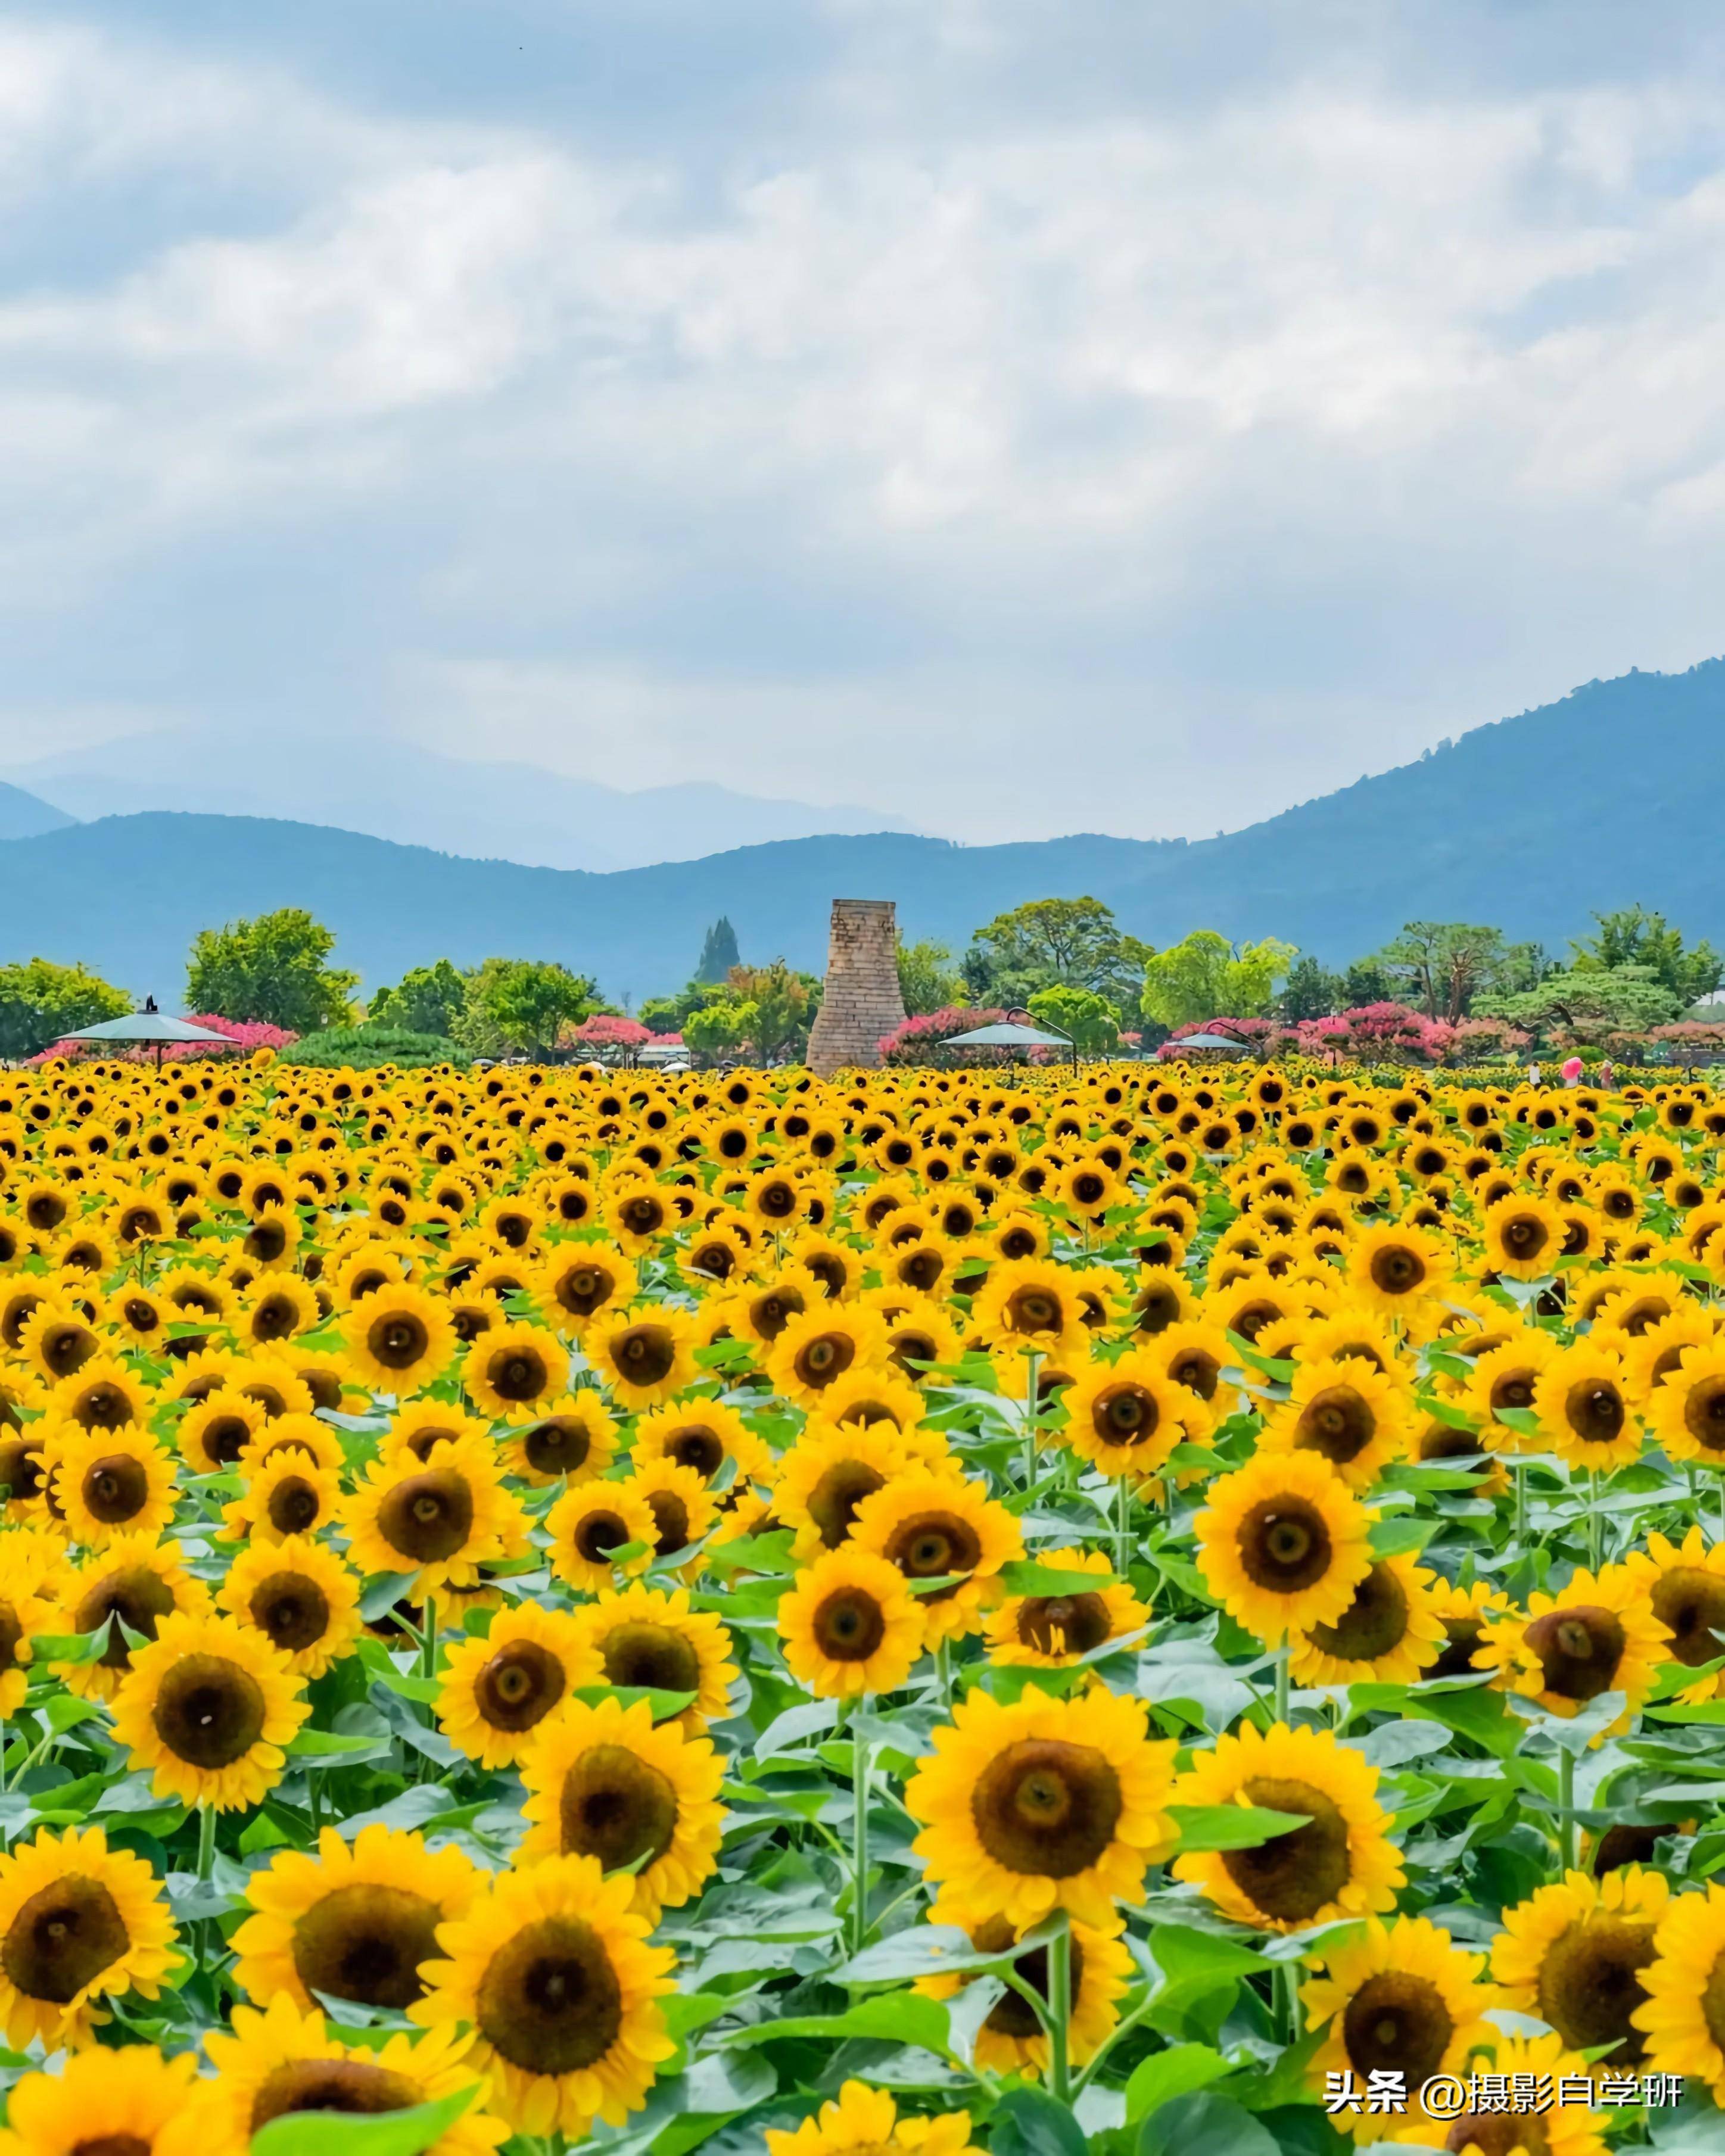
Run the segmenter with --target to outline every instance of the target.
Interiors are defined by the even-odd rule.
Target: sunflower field
[[[636,1076],[591,1069],[290,1070],[264,1054],[235,1068],[51,1065],[0,1078],[0,2156],[543,2156],[575,2146],[638,2155],[1336,2156],[1384,2144],[1505,2156],[1725,2150],[1725,1101],[1696,1083],[1546,1091],[1283,1069]]]

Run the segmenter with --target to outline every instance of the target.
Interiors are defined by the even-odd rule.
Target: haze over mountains
[[[1635,673],[1471,733],[1425,757],[1219,839],[1197,843],[1081,837],[971,849],[908,834],[815,835],[603,875],[469,859],[334,829],[245,817],[147,813],[106,819],[0,842],[0,956],[82,959],[136,993],[177,999],[187,947],[198,927],[290,903],[307,906],[338,932],[341,957],[372,985],[441,955],[465,965],[495,953],[558,959],[595,976],[610,997],[635,1000],[686,978],[709,921],[727,913],[747,957],[820,968],[832,896],[893,897],[905,934],[962,948],[973,929],[1002,908],[1034,897],[1093,894],[1113,905],[1124,927],[1161,946],[1202,925],[1240,937],[1276,933],[1337,964],[1378,946],[1411,917],[1480,920],[1555,947],[1586,927],[1589,910],[1639,902],[1661,908],[1690,935],[1725,938],[1725,661],[1712,660],[1678,676]]]
[[[824,834],[908,829],[901,819],[873,809],[764,798],[701,783],[628,792],[522,764],[452,758],[393,737],[293,727],[274,742],[236,728],[206,725],[152,730],[36,760],[7,773],[17,784],[80,821],[153,810],[271,818],[321,824],[470,857],[598,871],[695,858],[730,847]]]

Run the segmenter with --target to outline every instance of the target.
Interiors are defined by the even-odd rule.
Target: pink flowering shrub
[[[952,1007],[910,1018],[879,1041],[879,1047],[884,1060],[890,1065],[914,1065],[923,1060],[952,1036],[1004,1019],[1005,1014],[1003,1009]]]

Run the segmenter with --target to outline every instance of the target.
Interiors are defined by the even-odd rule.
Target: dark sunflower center
[[[1377,1420],[1368,1401],[1351,1385],[1338,1384],[1323,1388],[1306,1404],[1296,1425],[1295,1442],[1299,1449],[1317,1451],[1332,1462],[1345,1463],[1353,1460],[1373,1440]]]
[[[100,1457],[86,1469],[80,1486],[80,1496],[91,1517],[104,1525],[117,1525],[133,1518],[146,1505],[150,1495],[148,1476],[143,1463],[132,1455],[117,1454]]]
[[[561,1304],[576,1316],[590,1317],[609,1296],[614,1284],[611,1273],[596,1265],[583,1265],[572,1269],[562,1276],[558,1284],[557,1298]]]
[[[1569,1388],[1565,1399],[1565,1418],[1570,1428],[1584,1442],[1611,1443],[1622,1435],[1627,1412],[1623,1398],[1613,1383],[1597,1380],[1585,1380]]]
[[[677,1803],[674,1785],[662,1772],[624,1745],[607,1744],[590,1748],[577,1759],[566,1774],[558,1801],[562,1853],[595,1856],[608,1873],[642,1861],[655,1862],[671,1845],[676,1826]]]
[[[1478,2150],[1480,2156],[1552,2156],[1552,2145],[1544,2119],[1535,2113],[1466,2113],[1450,2128],[1443,2145],[1446,2151]]]
[[[135,2135],[121,2132],[85,2138],[72,2144],[68,2156],[153,2156],[150,2143]]]
[[[1063,1315],[1058,1298],[1045,1287],[1020,1287],[1009,1295],[1004,1308],[1009,1330],[1016,1333],[1029,1334],[1059,1330]]]
[[[80,1395],[74,1411],[74,1419],[85,1430],[113,1430],[132,1419],[133,1403],[122,1388],[106,1383],[95,1383]]]
[[[1606,1830],[1594,1854],[1592,1868],[1595,1876],[1602,1877],[1612,1871],[1632,1864],[1646,1865],[1654,1861],[1658,1841],[1665,1835],[1676,1830],[1657,1825],[1648,1826],[1620,1823]]]
[[[43,1489],[42,1448],[40,1439],[18,1438],[0,1442],[0,1485],[9,1496],[27,1499],[39,1495]]]
[[[214,1772],[242,1758],[261,1738],[266,1712],[263,1691],[254,1678],[238,1665],[218,1655],[187,1655],[167,1671],[161,1682],[151,1712],[157,1738],[177,1758],[200,1769]]]
[[[608,1681],[615,1686],[682,1692],[698,1691],[701,1670],[696,1650],[689,1640],[667,1627],[649,1622],[633,1621],[615,1626],[604,1637],[600,1650]]]
[[[1612,2066],[1639,2062],[1645,2054],[1645,2037],[1631,2025],[1630,2016],[1648,1999],[1638,1974],[1655,1958],[1655,1926],[1599,1912],[1573,1924],[1547,1948],[1538,1974],[1538,2012],[1574,2051],[1611,2045],[1604,2057]]]
[[[863,1661],[877,1650],[886,1635],[885,1619],[879,1603],[864,1588],[844,1587],[828,1595],[818,1606],[810,1625],[816,1645],[830,1661]]]
[[[1376,2071],[1404,2074],[1408,2089],[1414,2092],[1439,2071],[1455,2027],[1438,1988],[1428,1980],[1401,1971],[1389,1971],[1368,1979],[1349,2002],[1343,2014],[1343,2038],[1349,2065],[1362,2079]]]
[[[687,1547],[691,1540],[691,1518],[685,1502],[674,1491],[667,1490],[649,1491],[645,1501],[655,1522],[655,1550],[660,1556],[673,1553]]]
[[[1537,1371],[1529,1367],[1504,1372],[1493,1380],[1489,1396],[1490,1405],[1494,1415],[1506,1409],[1525,1409],[1532,1407]]]
[[[113,1897],[100,1881],[74,1874],[56,1880],[29,1897],[21,1907],[0,1943],[0,1964],[15,1989],[30,1997],[64,2007],[127,1952],[131,1942]]]
[[[822,1389],[844,1374],[855,1359],[855,1343],[848,1335],[835,1332],[815,1335],[801,1345],[793,1361],[798,1376],[803,1383]]]
[[[390,1546],[416,1563],[434,1563],[451,1557],[467,1543],[474,1522],[474,1497],[466,1479],[455,1470],[435,1468],[401,1480],[388,1489],[378,1507],[377,1523]]]
[[[1327,1527],[1317,1509],[1302,1498],[1284,1494],[1254,1507],[1243,1522],[1239,1534],[1238,1553],[1240,1563],[1253,1584],[1271,1592],[1295,1594],[1322,1580],[1332,1563],[1333,1548]]]
[[[240,1416],[226,1414],[216,1416],[203,1425],[198,1441],[207,1460],[216,1468],[231,1465],[239,1460],[252,1434],[249,1425]]]
[[[809,1514],[820,1531],[823,1543],[827,1548],[835,1548],[847,1538],[854,1526],[857,1511],[865,1500],[886,1486],[883,1475],[860,1460],[845,1460],[825,1470],[808,1500]]]
[[[1689,1388],[1682,1405],[1685,1427],[1695,1442],[1711,1452],[1725,1452],[1725,1377],[1714,1376],[1699,1379]]]
[[[1417,1288],[1426,1277],[1426,1266],[1417,1251],[1407,1246],[1392,1245],[1376,1251],[1369,1265],[1369,1273],[1375,1286],[1384,1294],[1404,1295]]]
[[[265,1507],[272,1527],[282,1536],[306,1532],[317,1521],[321,1504],[316,1485],[300,1476],[290,1475],[284,1477],[272,1488]]]
[[[1537,1216],[1522,1214],[1504,1223],[1501,1231],[1502,1242],[1517,1262],[1529,1262],[1538,1255],[1550,1239],[1550,1231],[1546,1224]]]
[[[435,1931],[442,1914],[436,1903],[410,1890],[380,1884],[358,1884],[335,1889],[304,1912],[295,1924],[291,1949],[296,1970],[305,1988],[376,2007],[403,2010],[424,1994],[418,1968],[436,1954]]]
[[[369,2115],[409,2109],[424,2101],[424,2090],[409,2077],[366,2061],[349,2060],[303,2059],[287,2061],[272,2070],[261,2082],[253,2104],[250,2127],[254,2133],[274,2118],[293,2113],[316,2112]]]
[[[1472,1673],[1475,1656],[1481,1641],[1483,1628],[1479,1620],[1471,1617],[1454,1617],[1443,1620],[1446,1644],[1425,1674],[1430,1677],[1450,1677]]]
[[[250,1330],[254,1337],[259,1340],[272,1340],[287,1337],[294,1329],[297,1312],[292,1299],[279,1292],[261,1299],[253,1310]]]
[[[1122,1809],[1122,1796],[1116,1771],[1101,1751],[1056,1739],[1027,1739],[1009,1745],[991,1761],[976,1783],[972,1799],[973,1818],[982,1845],[999,1864],[1016,1873],[1059,1878],[1070,1877],[1094,1866],[1111,1845]]]
[[[0,1671],[9,1671],[18,1666],[17,1650],[23,1639],[23,1626],[14,1607],[10,1602],[0,1602]]]
[[[1020,1607],[1016,1622],[1019,1640],[1044,1654],[1082,1656],[1102,1644],[1110,1636],[1110,1619],[1106,1602],[1100,1593],[1083,1593],[1075,1595],[1028,1598]]]
[[[68,1323],[48,1327],[41,1335],[39,1350],[42,1358],[56,1377],[71,1376],[95,1352],[99,1343],[95,1334],[81,1324]]]
[[[267,1577],[254,1589],[249,1606],[253,1622],[285,1653],[294,1654],[311,1647],[323,1638],[329,1626],[331,1612],[326,1597],[313,1580],[300,1573],[285,1572]]]
[[[175,1605],[172,1591],[156,1572],[141,1565],[108,1576],[89,1591],[77,1606],[74,1628],[80,1632],[95,1632],[113,1616],[119,1620],[100,1659],[105,1667],[124,1670],[130,1667],[130,1652],[120,1625],[148,1639],[155,1638],[158,1620],[171,1612]]]
[[[1352,1874],[1347,1824],[1336,1804],[1312,1784],[1281,1778],[1252,1778],[1245,1786],[1245,1799],[1253,1806],[1307,1815],[1307,1824],[1254,1848],[1223,1852],[1222,1862],[1234,1884],[1260,1912],[1280,1922],[1306,1922],[1337,1899]]]
[[[1020,2041],[1032,2040],[1042,2034],[1042,2024],[1030,2004],[1020,1993],[1009,1988],[988,2016],[984,2025],[991,2031]],[[1014,1959],[1013,1969],[1019,1979],[1045,2001],[1050,1995],[1047,1948],[1039,1948]],[[1076,1936],[1070,1940],[1070,1997],[1076,2002],[1081,1994],[1085,1957]],[[979,1938],[975,1943],[988,1951],[994,1942]],[[1009,1937],[999,1940],[999,1948],[1010,1943]]]
[[[774,1340],[783,1332],[792,1316],[801,1312],[806,1305],[800,1291],[793,1287],[780,1287],[760,1296],[750,1306],[751,1322],[763,1340]]]
[[[1127,1381],[1109,1387],[1097,1396],[1091,1410],[1091,1427],[1096,1437],[1106,1445],[1129,1445],[1146,1441],[1154,1435],[1160,1420],[1160,1409],[1155,1395],[1142,1386]]]
[[[1181,1351],[1168,1365],[1168,1377],[1206,1401],[1213,1399],[1218,1387],[1222,1366],[1216,1358],[1201,1348],[1190,1348]]]
[[[508,2062],[529,2073],[553,2076],[572,2073],[594,2065],[608,2053],[622,2027],[623,2007],[621,1987],[598,1933],[579,1917],[556,1916],[526,1925],[494,1955],[478,1987],[475,2015],[480,2033]]]
[[[558,1658],[536,1642],[520,1639],[501,1648],[483,1667],[475,1685],[475,1699],[482,1717],[491,1726],[513,1733],[532,1727],[562,1700],[567,1687],[566,1674]]]
[[[1147,1336],[1160,1333],[1179,1318],[1181,1306],[1178,1293],[1171,1283],[1154,1282],[1140,1291],[1133,1303],[1135,1330]]]
[[[1714,1961],[1702,1990],[1702,2004],[1704,2020],[1711,2039],[1722,2051],[1725,2052],[1725,1953],[1722,1953]]]
[[[704,1425],[691,1424],[675,1431],[665,1445],[665,1455],[680,1465],[691,1468],[706,1481],[717,1472],[725,1458],[724,1443],[716,1433]]]
[[[536,1348],[519,1345],[503,1348],[490,1357],[486,1367],[487,1382],[500,1398],[515,1404],[527,1404],[542,1396],[547,1388],[550,1375],[544,1358]]]
[[[1387,1563],[1375,1563],[1355,1592],[1352,1604],[1334,1625],[1317,1625],[1308,1635],[1315,1646],[1339,1660],[1350,1662],[1371,1662],[1396,1649],[1405,1637],[1409,1615],[1409,1599],[1400,1579]]]
[[[1580,1605],[1550,1611],[1527,1625],[1525,1640],[1542,1666],[1542,1689],[1578,1704],[1586,1702],[1612,1689],[1626,1643],[1623,1625],[1614,1612],[1597,1605]]]
[[[971,1572],[981,1558],[981,1542],[973,1524],[956,1514],[941,1510],[913,1515],[899,1524],[890,1537],[884,1554],[910,1579],[924,1579]],[[958,1580],[949,1586],[934,1589],[922,1599],[927,1603],[940,1602],[957,1591]]]
[[[584,1424],[575,1415],[550,1416],[529,1430],[521,1442],[527,1461],[535,1472],[553,1476],[576,1472],[586,1461],[591,1449],[591,1437]]]
[[[613,1552],[626,1545],[631,1538],[629,1529],[619,1514],[611,1512],[598,1511],[585,1515],[576,1527],[572,1539],[576,1552],[586,1563],[599,1564],[608,1563]]]
[[[1725,1641],[1717,1635],[1725,1627],[1725,1577],[1698,1568],[1683,1567],[1666,1572],[1656,1580],[1651,1596],[1654,1615],[1669,1628],[1673,1636],[1670,1651],[1672,1658],[1689,1666],[1697,1666],[1725,1655]]]

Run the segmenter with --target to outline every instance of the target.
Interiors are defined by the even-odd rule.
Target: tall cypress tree
[[[742,963],[735,930],[726,916],[721,916],[706,932],[694,978],[702,983],[716,983],[724,981],[732,969]]]

